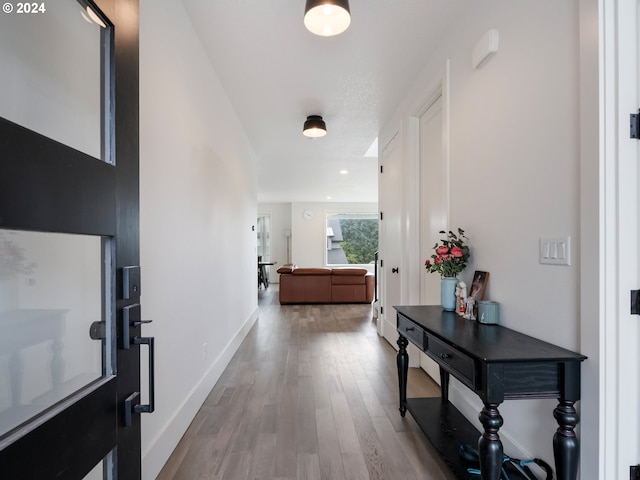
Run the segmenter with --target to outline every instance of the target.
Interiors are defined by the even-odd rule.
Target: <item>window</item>
[[[340,213],[338,214],[327,214],[326,225],[326,240],[327,250],[326,261],[327,265],[365,265],[374,263],[376,253],[378,249],[378,218],[377,213]]]

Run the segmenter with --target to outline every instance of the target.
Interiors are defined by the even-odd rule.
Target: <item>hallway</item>
[[[398,480],[421,479],[444,480],[452,478],[410,416],[402,419],[398,411],[397,380],[394,348],[376,334],[370,305],[278,305],[276,284],[259,292],[259,318],[217,383],[158,477],[162,480],[247,479],[379,479]],[[408,396],[438,396],[440,388],[421,370],[410,369]]]

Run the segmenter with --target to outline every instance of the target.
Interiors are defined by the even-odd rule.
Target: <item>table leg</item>
[[[579,418],[574,406],[574,402],[560,399],[558,405],[554,410],[553,414],[559,426],[553,438],[553,446],[557,479],[560,480],[575,480],[577,476],[578,463],[579,457],[579,443],[574,431],[574,427],[578,424]]]
[[[408,370],[408,362],[409,362],[407,350],[408,340],[400,334],[397,341],[399,348],[397,355],[397,364],[399,387],[399,404],[400,402],[399,410],[403,418],[407,410],[406,405],[406,394]]]
[[[441,367],[439,368],[440,372],[440,377],[441,383],[440,381],[441,391],[441,397],[442,401],[446,403],[448,401],[449,373],[446,371]]]
[[[478,442],[478,446],[481,475],[482,480],[500,480],[501,472],[503,461],[503,447],[498,434],[498,430],[503,424],[503,420],[498,410],[498,404],[489,403],[485,403],[484,407],[479,416],[479,418],[484,430]]]
[[[266,289],[268,286],[268,282],[267,280],[265,267],[263,265],[259,265],[258,270],[258,287],[259,289],[262,285]]]

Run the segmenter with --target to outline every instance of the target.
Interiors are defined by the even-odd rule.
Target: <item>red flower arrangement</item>
[[[469,239],[464,234],[464,230],[458,228],[458,236],[451,231],[449,231],[446,238],[441,240],[442,245],[434,244],[435,254],[425,261],[425,267],[430,273],[437,272],[443,277],[455,277],[465,269],[470,255],[468,246],[464,245],[464,239]],[[438,232],[442,234],[448,233],[444,231]]]

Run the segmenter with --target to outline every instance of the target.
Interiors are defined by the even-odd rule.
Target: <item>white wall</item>
[[[326,215],[332,213],[378,213],[378,203],[342,203],[338,202],[316,203],[297,202],[291,204],[292,252],[292,262],[301,267],[319,267],[326,266]],[[304,210],[310,210],[313,214],[311,221],[303,218]]]
[[[579,204],[578,1],[513,2],[508,0],[496,0],[490,2],[470,3],[446,36],[392,118],[381,132],[379,144],[384,145],[399,130],[406,146],[412,143],[409,121],[441,76],[446,60],[450,58],[450,228],[462,227],[470,239],[472,260],[461,280],[469,281],[474,269],[490,271],[488,298],[501,302],[501,324],[572,350],[580,348],[579,285]],[[551,438],[557,427],[552,415],[555,400],[505,402],[500,409],[505,421],[501,434],[507,454],[511,449],[553,462]],[[538,244],[540,236],[570,236],[572,243],[572,266],[546,266],[538,263]],[[500,50],[481,70],[471,68],[471,51],[482,35],[492,27],[500,32]],[[479,427],[477,416],[482,404],[469,390],[453,382],[451,400]],[[586,436],[598,419],[584,418],[581,425]],[[422,265],[425,260],[408,251],[407,263]],[[405,166],[410,169],[415,165],[405,148]],[[416,226],[406,225],[410,237],[419,234]],[[409,194],[408,209],[416,208],[415,195]],[[418,172],[408,172],[405,178],[410,178]]]
[[[142,299],[143,318],[155,321],[145,328],[145,334],[156,337],[156,412],[143,417],[143,475],[145,479],[154,479],[257,316],[256,237],[250,226],[255,225],[257,211],[256,160],[233,109],[195,35],[181,2],[166,0],[142,0],[140,20],[140,121],[141,163],[140,167]]]

